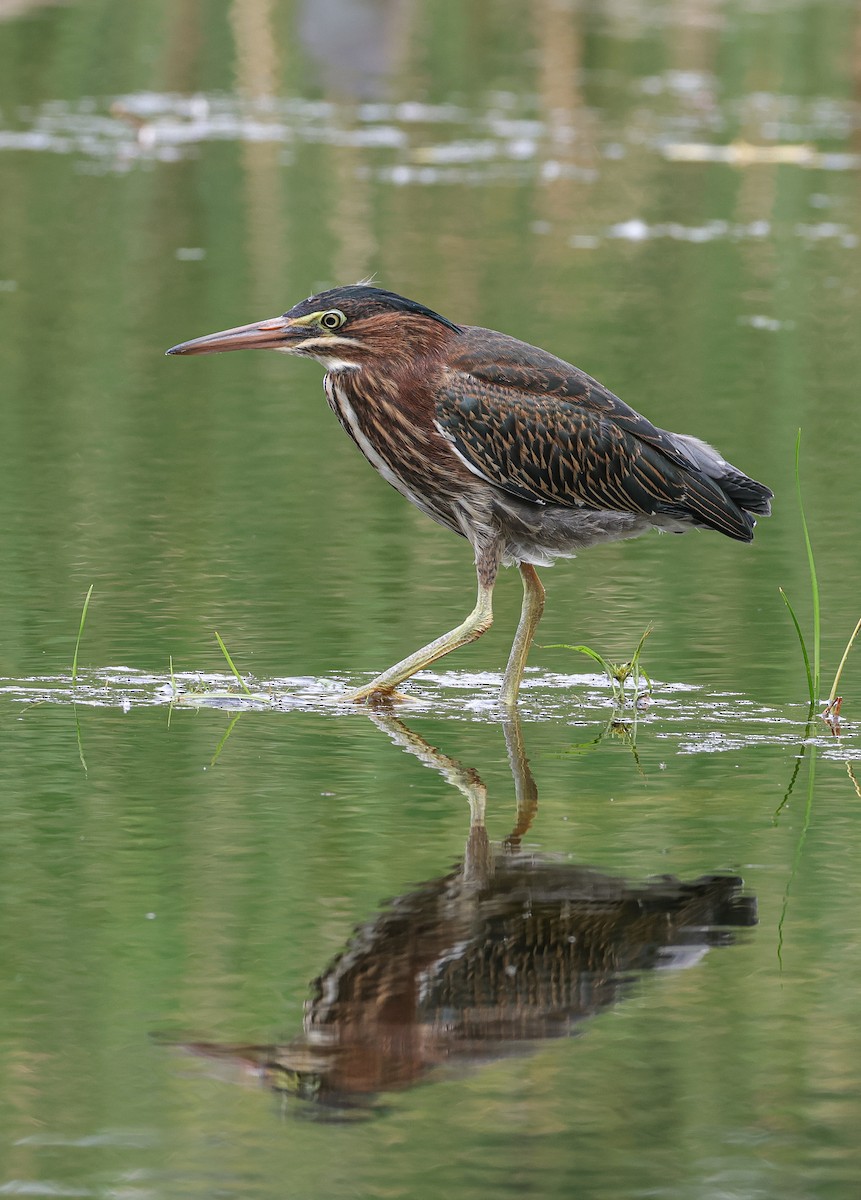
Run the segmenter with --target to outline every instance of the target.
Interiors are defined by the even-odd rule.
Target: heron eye
[[[331,310],[326,312],[321,316],[320,321],[321,326],[327,329],[332,330],[336,329],[343,325],[346,319],[345,315],[339,310]]]

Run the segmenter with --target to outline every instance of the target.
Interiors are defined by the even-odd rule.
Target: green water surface
[[[805,670],[778,586],[810,629],[810,585],[794,491],[795,434],[823,598],[823,696],[858,615],[861,512],[858,7],[846,0],[777,4],[409,0],[195,0],[35,4],[0,4],[0,417],[0,1195],[164,1197],[480,1197],[855,1200],[861,1179],[860,858],[861,659],[847,662],[841,736],[807,718]],[[163,350],[183,339],[279,313],[316,289],[370,277],[461,322],[497,327],[576,362],[661,426],[703,437],[777,494],[750,547],[705,532],[604,546],[545,573],[549,602],[522,695],[522,729],[507,728],[493,701],[521,601],[515,575],[499,581],[494,630],[417,682],[400,726],[320,703],[317,693],[356,684],[461,620],[474,602],[470,547],[411,508],[367,466],[326,408],[318,365],[264,353],[169,360]],[[585,909],[581,867],[618,882],[630,916],[645,879],[740,875],[759,924],[688,922],[682,954],[670,913],[645,960],[626,958],[608,914],[564,1030],[490,1037],[491,987],[478,964],[502,954],[475,896],[501,896],[512,833],[535,881],[516,918],[528,924],[549,871],[564,882],[565,914]],[[443,926],[445,948],[415,976],[417,1015],[400,1009],[361,1041],[364,1072],[396,1060],[400,1076],[362,1087],[356,1065],[335,1103],[320,1100],[334,1070],[304,1004],[354,956],[374,979],[356,1024],[385,1011],[387,973],[401,961],[389,942],[375,953],[381,921],[451,875],[447,904],[404,924],[416,963]],[[622,662],[652,623],[643,658],[656,692],[636,721],[610,727],[611,692],[586,659],[550,645],[583,642]],[[437,973],[463,961],[482,996],[467,1040],[455,1001],[426,1016]],[[511,987],[586,936],[570,932],[527,969],[508,946]],[[261,702],[243,700],[213,636],[217,629]],[[94,585],[73,687],[70,670],[83,596]]]

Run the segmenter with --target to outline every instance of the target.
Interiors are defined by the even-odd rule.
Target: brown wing
[[[738,540],[751,541],[754,522],[744,508],[767,512],[770,492],[729,465],[707,447],[656,428],[587,374],[543,351],[492,331],[466,329],[449,358],[450,373],[437,395],[436,424],[471,469],[504,490],[530,502],[675,517],[714,528]]]

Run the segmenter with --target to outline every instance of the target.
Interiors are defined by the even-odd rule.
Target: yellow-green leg
[[[395,691],[398,685],[452,651],[480,637],[492,625],[492,597],[496,566],[495,562],[477,564],[478,588],[476,606],[462,623],[387,670],[362,687],[345,695],[342,699],[362,703],[384,703],[397,698]]]
[[[516,703],[522,677],[535,631],[544,609],[545,591],[534,567],[528,563],[520,562],[519,567],[522,579],[524,592],[521,614],[505,673],[500,698],[502,704],[511,706]]]

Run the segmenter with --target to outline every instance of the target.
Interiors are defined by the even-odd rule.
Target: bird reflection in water
[[[732,929],[756,924],[756,899],[740,894],[744,882],[737,876],[706,875],[687,883],[668,875],[633,884],[589,868],[522,850],[521,843],[538,810],[537,787],[524,752],[520,722],[515,712],[504,725],[517,802],[515,825],[503,843],[491,843],[485,825],[486,789],[478,774],[438,750],[390,714],[374,713],[371,718],[395,743],[438,771],[467,797],[471,814],[464,858],[453,870],[394,899],[377,915],[357,927],[346,946],[313,983],[301,1034],[290,1042],[268,1046],[185,1042],[182,1049],[245,1069],[281,1095],[313,1102],[305,1114],[368,1109],[381,1093],[412,1087],[443,1066],[468,1066],[522,1052],[541,1039],[573,1036],[583,1021],[617,1004],[644,971],[692,966],[711,947],[733,944]]]

